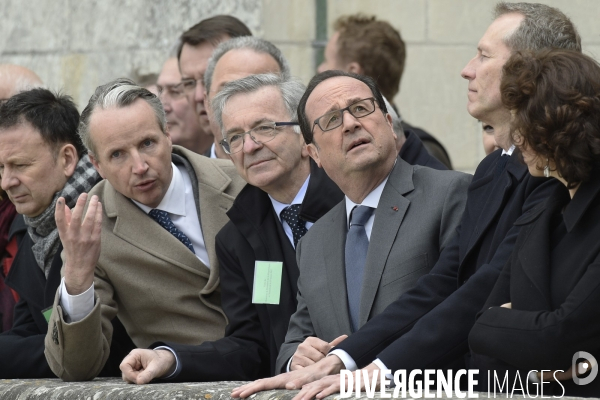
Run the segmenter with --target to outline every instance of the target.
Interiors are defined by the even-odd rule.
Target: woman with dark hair
[[[593,358],[600,360],[600,66],[592,59],[575,51],[561,50],[546,50],[538,53],[515,53],[505,65],[501,88],[502,102],[512,113],[512,138],[521,151],[531,175],[556,179],[563,183],[548,200],[521,217],[516,223],[522,227],[514,250],[469,336],[473,364],[480,369],[479,381],[485,385],[494,385],[494,372],[501,385],[506,373],[509,392],[516,383],[517,393],[522,394],[516,377],[518,373],[524,389],[541,391],[540,376],[532,370],[566,371],[557,374],[558,382],[553,379],[554,372],[546,372],[543,377],[543,394],[600,396],[600,376],[588,385],[579,385],[598,372]],[[584,360],[572,372],[570,366]],[[579,352],[588,352],[591,356],[581,357]],[[488,371],[492,379],[488,384]]]

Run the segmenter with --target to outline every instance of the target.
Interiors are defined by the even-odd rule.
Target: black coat
[[[514,152],[500,176],[495,176],[496,165],[501,155],[501,149],[484,158],[478,167],[468,190],[466,207],[456,234],[451,243],[445,248],[433,269],[427,274],[420,278],[415,287],[405,293],[357,332],[340,344],[338,348],[346,350],[360,368],[378,358],[391,370],[453,367],[464,367],[463,357],[468,353],[467,338],[476,316],[485,302],[513,248],[520,227],[513,226],[514,221],[547,197],[557,183],[530,176],[525,166],[520,162],[518,152]]]
[[[5,283],[19,294],[20,299],[15,308],[13,325],[11,330],[0,334],[0,379],[18,379],[55,378],[47,363],[44,353],[44,339],[49,326],[41,311],[52,306],[56,292],[60,285],[62,261],[60,256],[62,244],[59,248],[53,260],[47,279],[36,261],[32,250],[33,242],[27,231],[27,226],[22,216],[18,215],[13,222],[9,234],[10,238],[17,236],[18,250]],[[111,345],[111,355],[105,367],[101,376],[121,376],[119,364],[129,351],[135,347],[127,335],[119,320],[115,318],[112,323],[116,334]]]
[[[571,201],[565,186],[557,188],[550,199],[517,222],[522,227],[513,252],[469,336],[474,364],[481,369],[521,370],[521,376],[526,376],[530,369],[568,370],[572,363],[572,356],[579,351],[587,351],[600,361],[600,169],[596,169],[590,182],[582,184]],[[577,386],[570,382],[566,395],[600,396],[600,379],[596,378],[589,386]],[[511,302],[512,309],[496,307]],[[563,389],[556,388],[559,396]],[[565,225],[556,227],[563,220]]]
[[[430,154],[417,134],[413,131],[409,130],[405,130],[405,134],[406,140],[399,152],[399,156],[408,163],[412,165],[419,165],[428,167],[439,170],[447,170],[448,168],[436,158]]]
[[[230,220],[216,236],[216,249],[220,265],[220,280],[222,295],[222,306],[229,322],[223,339],[194,346],[171,343],[157,343],[153,345],[166,344],[176,352],[181,365],[181,371],[173,380],[181,381],[252,380],[274,374],[275,362],[279,349],[285,338],[290,317],[296,310],[297,281],[299,274],[294,250],[279,221],[267,193],[251,185],[246,185],[237,197],[228,214]],[[299,217],[313,223],[343,199],[343,194],[324,172],[311,161],[311,176]],[[266,261],[283,261],[283,269],[280,300],[280,305],[252,304],[252,295],[255,260]]]

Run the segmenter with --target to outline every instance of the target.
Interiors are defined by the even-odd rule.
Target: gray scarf
[[[91,163],[86,153],[79,161],[72,176],[68,180],[62,190],[56,193],[50,205],[38,216],[31,218],[24,216],[24,220],[28,226],[28,232],[34,243],[32,249],[35,259],[47,278],[51,267],[52,261],[60,245],[60,241],[55,219],[54,215],[55,211],[56,203],[59,197],[64,197],[67,206],[73,209],[80,194],[89,191],[101,178]]]

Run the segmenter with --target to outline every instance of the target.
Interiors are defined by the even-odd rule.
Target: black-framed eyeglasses
[[[332,130],[342,125],[343,121],[343,112],[348,111],[354,118],[361,118],[371,114],[375,111],[375,104],[376,100],[372,97],[357,101],[344,108],[326,113],[315,120],[312,129],[314,132],[314,126],[318,125],[321,130],[325,132],[326,131]]]
[[[279,127],[288,126],[296,126],[300,124],[297,122],[266,122],[260,124],[247,132],[239,133],[230,133],[220,143],[224,151],[228,154],[233,154],[242,150],[246,133],[250,136],[251,140],[257,144],[262,144],[270,141],[277,135]]]

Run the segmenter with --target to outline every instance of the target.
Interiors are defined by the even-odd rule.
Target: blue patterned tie
[[[281,213],[281,218],[287,222],[290,227],[292,231],[294,242],[294,246],[296,246],[299,240],[307,233],[307,229],[304,221],[299,219],[299,211],[301,207],[301,204],[293,204],[283,209]]]
[[[369,219],[374,209],[367,206],[358,206],[353,209],[350,219],[350,227],[346,237],[345,254],[346,282],[350,317],[353,332],[357,331],[359,327],[359,318],[360,302],[364,270],[368,250],[369,242],[364,226]]]
[[[162,210],[154,209],[147,214],[151,217],[165,229],[181,242],[191,251],[195,254],[194,248],[189,238],[181,231],[176,227],[170,218],[167,212]]]

